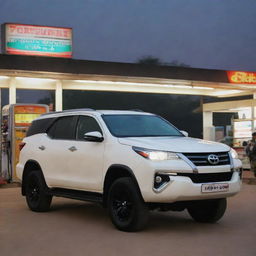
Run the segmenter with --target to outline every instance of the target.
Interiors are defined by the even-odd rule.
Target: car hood
[[[229,151],[230,147],[224,144],[215,142],[198,139],[187,137],[131,137],[127,138],[117,138],[121,144],[150,149],[166,151],[178,152],[183,153],[204,152],[208,153],[215,152],[220,152]]]

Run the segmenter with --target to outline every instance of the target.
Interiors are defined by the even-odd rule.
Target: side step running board
[[[48,194],[53,196],[62,197],[80,200],[85,201],[87,201],[101,203],[103,202],[103,197],[101,193],[91,192],[76,190],[67,189],[59,188],[52,188],[47,191]]]

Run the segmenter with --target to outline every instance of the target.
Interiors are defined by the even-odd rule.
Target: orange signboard
[[[233,71],[227,71],[228,78],[230,83],[245,84],[256,84],[256,72],[251,72]]]
[[[16,105],[14,109],[14,113],[37,113],[42,114],[46,112],[44,111],[46,111],[44,106],[28,105]]]
[[[19,105],[14,107],[14,113],[15,125],[22,126],[29,126],[34,119],[38,117],[42,114],[46,112],[46,108],[44,106],[28,105]]]

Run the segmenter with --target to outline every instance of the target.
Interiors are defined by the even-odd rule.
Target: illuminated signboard
[[[15,114],[15,122],[16,126],[18,124],[29,124],[35,119],[41,115],[42,114],[36,114],[32,113],[34,114]]]
[[[228,78],[230,83],[245,84],[256,84],[256,72],[250,72],[232,71],[227,71]]]
[[[241,121],[237,122],[234,122],[234,138],[247,138],[251,137],[252,131],[252,122],[250,121]]]
[[[3,24],[3,38],[4,36],[3,49],[4,53],[8,54],[31,55],[72,58],[72,29],[70,28],[53,27],[43,26],[30,25],[16,24],[8,23],[10,24]]]
[[[14,106],[14,112],[15,116],[14,117],[15,125],[18,126],[26,126],[30,125],[33,120],[41,115],[41,114],[46,113],[47,110],[45,106],[39,106],[35,105],[31,104],[33,105],[20,105]]]

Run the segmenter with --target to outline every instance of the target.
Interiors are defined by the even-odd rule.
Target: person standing
[[[246,148],[246,153],[249,158],[251,166],[251,171],[253,171],[255,178],[256,176],[256,132],[253,132],[252,134],[252,138],[249,142]]]

